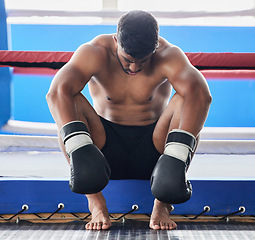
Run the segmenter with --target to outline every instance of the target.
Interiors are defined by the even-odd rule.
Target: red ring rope
[[[186,54],[190,61],[197,69],[201,70],[203,74],[207,77],[224,78],[234,77],[243,78],[255,78],[255,53],[186,53]],[[26,73],[53,74],[67,62],[68,62],[73,54],[73,52],[39,51],[0,51],[0,66],[5,66],[14,67],[14,73]],[[46,71],[45,68],[52,69]],[[28,68],[30,69],[23,69]]]

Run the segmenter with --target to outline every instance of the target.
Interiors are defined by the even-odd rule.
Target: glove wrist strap
[[[80,135],[76,135],[68,139],[65,144],[65,148],[68,155],[70,156],[71,153],[76,150],[82,147],[93,143],[92,139],[86,134],[78,134]]]
[[[93,142],[91,138],[87,128],[85,124],[81,121],[73,121],[66,124],[61,128],[60,133],[61,137],[63,140],[67,154],[68,154],[69,157],[71,153],[76,150],[80,148],[89,144],[93,144]]]
[[[196,140],[194,136],[190,133],[186,131],[179,129],[175,129],[168,134],[167,143],[165,147],[164,154],[174,157],[186,163],[187,160],[190,153],[194,151],[196,144]]]

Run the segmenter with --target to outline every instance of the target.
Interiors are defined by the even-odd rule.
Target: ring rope
[[[45,68],[58,69],[62,67],[65,63],[69,61],[73,54],[73,52],[35,51],[12,51],[0,50],[0,65],[4,66],[19,67],[40,67]],[[193,65],[200,70],[219,69],[238,69],[255,70],[255,53],[186,53],[187,56],[192,64]]]

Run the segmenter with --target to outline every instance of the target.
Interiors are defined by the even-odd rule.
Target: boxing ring
[[[175,205],[171,214],[173,219],[179,223],[178,231],[163,233],[148,230],[148,221],[152,208],[154,199],[151,193],[149,180],[110,180],[109,184],[103,191],[111,217],[115,222],[113,226],[114,232],[101,233],[100,239],[109,239],[109,233],[117,239],[118,231],[132,239],[139,234],[144,237],[148,236],[152,239],[179,237],[173,239],[190,239],[190,230],[207,230],[206,234],[199,232],[195,239],[208,239],[208,233],[214,235],[214,230],[218,230],[217,236],[224,238],[224,230],[228,230],[228,236],[232,239],[239,239],[243,233],[236,238],[236,234],[231,235],[234,230],[246,230],[247,236],[255,237],[255,203],[255,124],[254,127],[205,127],[201,133],[201,140],[189,170],[188,177],[193,187],[193,194],[190,200],[183,204]],[[69,167],[63,155],[60,151],[57,139],[57,129],[55,123],[44,123],[17,121],[9,119],[0,129],[0,158],[1,172],[0,182],[1,186],[0,211],[0,223],[28,223],[29,228],[38,230],[49,227],[48,223],[55,222],[55,230],[71,235],[70,230],[76,230],[76,236],[91,239],[97,239],[98,233],[91,232],[84,235],[83,229],[84,223],[90,217],[87,202],[84,196],[72,193],[68,186],[69,176]],[[255,53],[186,53],[192,64],[201,71],[208,81],[213,78],[222,78],[255,79]],[[54,75],[71,57],[74,52],[12,51],[0,51],[0,67],[13,67],[12,74],[43,74]],[[2,231],[15,230],[18,226],[6,224]],[[123,233],[123,227],[124,221],[128,229]],[[22,237],[29,239],[27,234]],[[67,227],[62,226],[63,221]],[[131,221],[136,221],[135,226]]]

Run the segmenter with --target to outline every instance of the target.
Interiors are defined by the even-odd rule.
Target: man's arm
[[[186,56],[179,48],[175,47],[171,47],[171,63],[165,67],[168,75],[168,78],[173,87],[179,95],[183,97],[184,101],[182,110],[181,111],[181,115],[179,128],[187,131],[191,133],[195,136],[197,136],[201,129],[202,129],[207,117],[211,100],[211,95],[207,84],[205,79],[201,73],[193,66],[191,64]]]
[[[111,171],[108,162],[98,147],[94,144],[87,126],[78,118],[75,103],[75,96],[80,93],[92,76],[98,72],[100,60],[103,56],[98,51],[98,47],[88,44],[87,44],[80,47],[74,54],[70,61],[58,72],[54,78],[48,94],[47,95],[47,101],[53,117],[59,128],[59,133],[64,145],[67,158],[70,163],[71,173],[69,184],[71,190],[76,193],[83,194],[93,194],[102,191],[109,181]]]
[[[49,108],[53,117],[59,128],[60,128],[65,124],[71,121],[77,120],[77,116],[75,108],[74,97],[81,92],[84,87],[90,79],[98,70],[99,59],[97,55],[99,50],[95,46],[88,44],[80,46],[74,54],[69,62],[61,68],[55,76],[46,97]]]
[[[195,150],[196,144],[196,138],[203,126],[206,119],[211,101],[211,96],[205,80],[198,70],[197,70],[192,66],[183,52],[178,48],[169,46],[163,54],[167,54],[164,60],[164,70],[168,79],[176,91],[183,99],[183,103],[180,114],[180,118],[179,129],[174,129],[168,134],[164,152],[159,159],[153,171],[151,179],[151,189],[154,196],[161,202],[172,204],[177,204],[185,202],[189,200],[192,194],[192,189],[191,184],[186,177],[186,172],[189,166],[192,157],[191,156]]]

